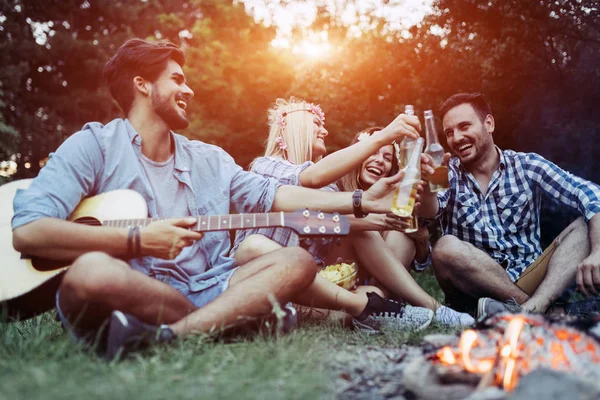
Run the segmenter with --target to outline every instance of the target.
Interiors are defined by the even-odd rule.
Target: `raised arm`
[[[398,141],[405,137],[409,137],[414,138],[418,137],[421,126],[417,117],[403,114],[401,114],[385,128],[364,139],[353,145],[332,153],[318,162],[310,166],[302,171],[299,176],[300,184],[305,187],[312,188],[320,188],[328,185],[338,180],[350,172],[370,156],[384,146],[390,144],[394,141]]]
[[[352,193],[348,192],[334,192],[324,191],[288,185],[278,187],[272,207],[272,211],[293,211],[305,208],[327,212],[337,212],[341,214],[353,214],[353,208]],[[362,197],[362,210],[369,213],[380,213],[384,214],[390,210],[395,187],[402,178],[404,173],[400,172],[394,176],[381,179],[372,186],[369,190],[365,191]]]

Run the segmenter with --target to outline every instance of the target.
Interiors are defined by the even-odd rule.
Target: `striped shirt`
[[[506,267],[506,271],[513,282],[517,280],[523,272],[542,252],[540,240],[540,211],[542,194],[581,213],[587,222],[600,211],[600,186],[573,175],[535,153],[523,153],[496,148],[500,155],[500,162],[490,181],[487,192],[483,194],[474,176],[463,167],[457,158],[451,159],[449,167],[449,177],[451,189],[438,193],[439,211],[435,218],[441,218],[443,234],[449,234],[474,245],[485,252],[496,261]]]
[[[236,232],[235,242],[231,252],[232,256],[242,241],[251,234],[260,234],[276,242],[284,247],[293,246],[300,246],[313,255],[320,266],[325,266],[328,251],[334,239],[325,237],[300,240],[299,236],[291,228],[278,228],[265,228],[244,230],[240,230]],[[257,158],[252,165],[251,172],[270,178],[276,179],[280,184],[287,185],[301,186],[299,177],[302,171],[315,163],[310,161],[297,165],[278,157],[269,156]],[[340,191],[334,183],[321,189],[328,191]]]

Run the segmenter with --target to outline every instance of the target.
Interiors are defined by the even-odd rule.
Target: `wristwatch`
[[[353,199],[353,212],[355,217],[358,218],[363,218],[367,216],[368,214],[363,211],[362,206],[362,198],[363,190],[359,189],[358,189],[353,192],[352,201]]]

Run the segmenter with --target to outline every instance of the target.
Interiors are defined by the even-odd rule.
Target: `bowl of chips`
[[[320,275],[339,286],[345,289],[350,290],[356,285],[357,271],[356,266],[354,262],[340,262],[333,265],[329,265],[319,272]]]

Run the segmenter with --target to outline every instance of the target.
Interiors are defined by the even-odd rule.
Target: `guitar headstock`
[[[285,226],[294,230],[298,235],[307,237],[314,236],[337,236],[348,235],[350,228],[349,220],[344,216],[335,213],[331,214],[306,209],[304,210],[286,214],[285,222]]]

